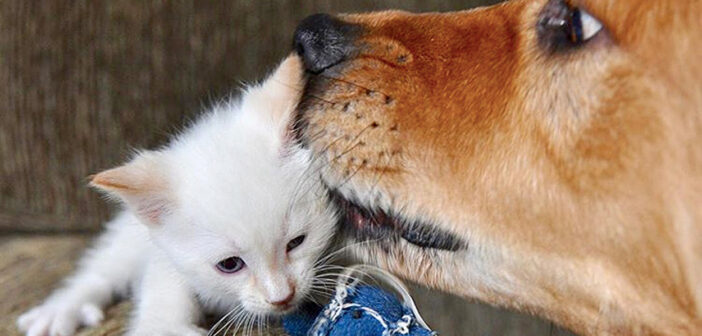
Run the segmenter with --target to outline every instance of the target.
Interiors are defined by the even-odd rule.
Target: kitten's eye
[[[305,235],[301,235],[297,237],[288,242],[287,246],[286,247],[286,252],[290,252],[291,251],[302,244],[304,241],[306,237]]]
[[[229,274],[238,272],[240,270],[246,265],[242,259],[238,257],[229,257],[217,263],[216,268],[221,272]]]
[[[602,23],[586,11],[572,4],[572,0],[550,0],[541,13],[538,23],[537,30],[539,41],[543,47],[550,51],[558,51],[579,46],[585,43],[596,36],[603,28]]]

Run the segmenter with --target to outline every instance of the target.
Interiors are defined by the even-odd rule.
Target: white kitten
[[[221,104],[162,150],[143,152],[126,165],[97,174],[90,184],[124,201],[127,209],[107,224],[107,230],[84,258],[77,272],[42,304],[21,316],[17,325],[29,336],[70,336],[81,326],[98,324],[103,318],[103,309],[118,295],[124,294],[134,286],[137,305],[128,334],[141,336],[170,335],[175,336],[202,335],[207,332],[197,327],[202,311],[232,312],[229,318],[278,314],[288,311],[310,293],[316,261],[333,235],[334,216],[326,207],[317,179],[309,178],[307,153],[299,149],[286,151],[289,118],[298,100],[302,85],[300,60],[291,55],[262,86],[250,87],[240,100]]]

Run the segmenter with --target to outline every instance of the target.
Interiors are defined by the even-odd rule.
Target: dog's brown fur
[[[585,0],[576,2],[603,22],[605,30],[583,47],[563,53],[549,53],[536,41],[536,21],[547,0],[517,0],[466,12],[418,14],[386,12],[344,16],[343,20],[363,27],[356,44],[364,47],[359,55],[315,77],[308,93],[318,98],[308,100],[302,112],[307,125],[304,134],[318,158],[325,158],[324,179],[367,205],[391,209],[407,218],[420,219],[456,234],[468,241],[468,249],[455,252],[425,250],[402,241],[390,248],[372,245],[359,251],[365,258],[418,282],[472,298],[542,315],[581,334],[702,335],[702,148],[702,2],[694,0]]]

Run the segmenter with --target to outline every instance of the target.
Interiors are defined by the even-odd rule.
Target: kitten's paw
[[[131,336],[207,336],[208,331],[193,325],[169,325],[159,326],[147,325],[139,326],[139,325],[126,335]]]
[[[77,329],[82,326],[97,326],[104,318],[104,314],[102,310],[98,305],[91,303],[82,303],[76,304],[69,302],[47,302],[28,311],[20,316],[17,320],[17,325],[21,332],[28,336],[70,336],[74,335]]]

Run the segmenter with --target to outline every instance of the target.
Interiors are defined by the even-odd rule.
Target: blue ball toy
[[[426,324],[418,313],[414,304],[405,286],[396,278],[388,273],[377,268],[365,265],[352,266],[341,278],[334,296],[329,304],[323,307],[310,304],[283,319],[283,324],[286,331],[290,336],[390,336],[395,335],[418,336],[429,336],[436,335]],[[350,277],[355,272],[362,272],[366,275],[373,274],[377,278],[384,280],[403,297],[403,303],[396,296],[379,287],[362,284],[359,279]]]

